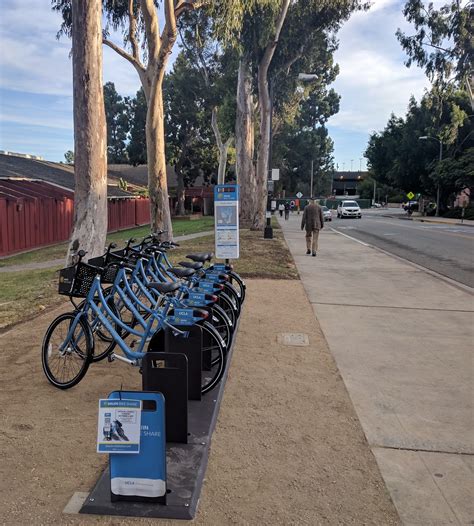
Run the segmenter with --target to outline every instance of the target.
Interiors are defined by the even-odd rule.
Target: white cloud
[[[340,45],[335,57],[340,67],[340,74],[333,86],[342,97],[340,112],[330,119],[329,125],[345,131],[364,132],[369,133],[384,127],[391,113],[404,115],[411,95],[419,98],[429,83],[421,69],[414,67],[408,69],[404,64],[404,53],[395,36],[397,28],[409,29],[402,13],[403,2],[394,0],[378,0],[368,12],[357,13],[339,32]]]

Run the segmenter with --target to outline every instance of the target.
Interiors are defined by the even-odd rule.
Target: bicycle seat
[[[180,284],[175,282],[169,283],[154,282],[150,282],[149,284],[148,282],[148,287],[153,289],[157,291],[161,294],[167,294],[175,291],[179,289],[180,288]]]
[[[215,255],[211,252],[212,253],[204,253],[190,254],[186,256],[188,258],[196,262],[206,263],[204,262],[209,261],[213,258],[213,256]]]
[[[203,263],[199,262],[192,262],[186,261],[182,261],[178,263],[180,264],[179,265],[185,268],[189,268],[191,269],[198,270],[202,268],[203,267]]]
[[[192,276],[195,272],[195,270],[189,268],[185,268],[173,267],[167,270],[179,278],[186,278]]]

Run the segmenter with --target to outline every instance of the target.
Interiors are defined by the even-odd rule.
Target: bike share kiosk
[[[165,402],[162,393],[126,391],[113,391],[107,400],[100,400],[99,404],[98,453],[109,453],[111,501],[156,502],[166,505],[166,450],[165,427]]]

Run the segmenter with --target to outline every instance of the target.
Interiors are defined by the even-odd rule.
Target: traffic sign
[[[407,196],[409,200],[412,200],[415,196],[415,194],[414,193],[410,191],[411,192],[407,193]]]
[[[299,200],[302,196],[303,198],[303,194],[300,192],[299,191],[296,195],[296,196]]]

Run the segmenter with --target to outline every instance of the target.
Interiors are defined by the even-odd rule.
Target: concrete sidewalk
[[[281,221],[286,240],[294,258],[307,294],[337,363],[384,479],[403,522],[408,525],[472,524],[474,519],[474,494],[472,347],[474,342],[472,289],[454,285],[416,266],[385,254],[365,244],[341,235],[326,225],[320,236],[320,248],[317,258],[306,256],[304,234],[299,228],[301,216],[293,215],[288,222]]]

